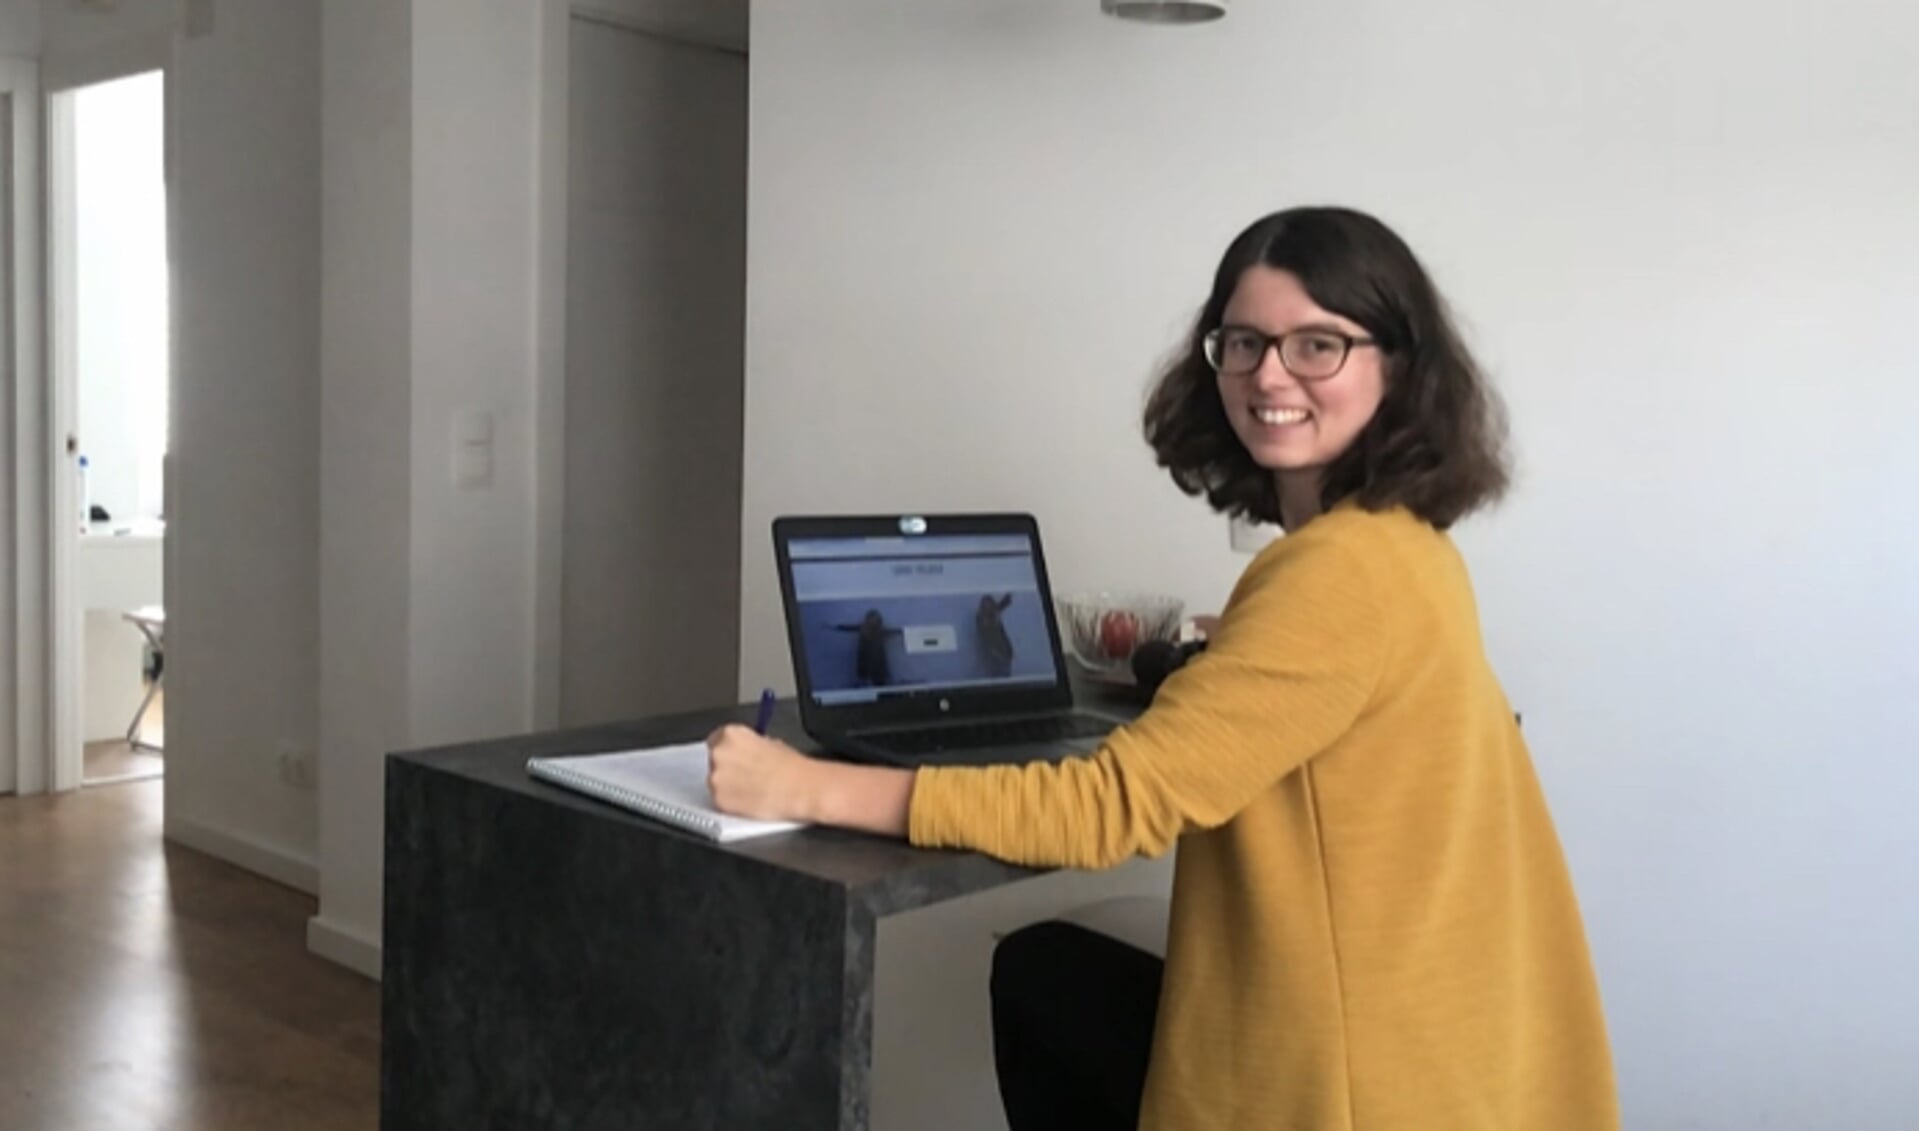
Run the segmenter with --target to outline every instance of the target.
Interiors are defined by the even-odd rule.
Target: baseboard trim
[[[283,849],[168,814],[164,822],[164,836],[168,840],[222,860],[273,881],[311,895],[318,894],[318,869],[311,859],[303,858]]]
[[[359,931],[317,914],[307,921],[307,949],[318,956],[354,971],[376,982],[381,979],[381,944]]]

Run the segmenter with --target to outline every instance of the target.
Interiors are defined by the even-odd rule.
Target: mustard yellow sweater
[[[1407,513],[1338,508],[1274,543],[1249,565],[1207,650],[1165,683],[1150,709],[1091,758],[1022,767],[924,769],[917,774],[909,830],[915,844],[972,848],[1027,865],[1101,868],[1179,844],[1166,973],[1141,1126],[1156,1131],[1612,1131],[1619,1123],[1601,1003],[1568,870],[1514,715],[1485,657],[1469,575],[1450,538]]]

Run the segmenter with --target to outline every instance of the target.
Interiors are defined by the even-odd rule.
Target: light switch
[[[489,486],[493,476],[494,421],[491,413],[477,410],[465,410],[455,414],[452,425],[451,473],[454,485],[466,489],[476,489]]]

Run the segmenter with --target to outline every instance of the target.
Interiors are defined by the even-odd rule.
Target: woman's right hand
[[[729,725],[716,730],[707,740],[710,754],[708,784],[717,808],[726,813],[759,820],[814,820],[823,766],[785,744],[762,736],[743,726]]]
[[[780,741],[769,739],[742,725],[727,725],[709,735],[709,789],[720,811],[763,820],[790,820],[843,827],[898,837],[908,834],[914,772],[887,767],[863,766],[809,757]]]

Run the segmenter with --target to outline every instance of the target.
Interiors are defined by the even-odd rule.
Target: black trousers
[[[991,985],[995,1059],[1000,1091],[1011,1131],[1136,1131],[1163,973],[1161,958],[1074,924],[1048,920],[1004,937],[995,949]]]

